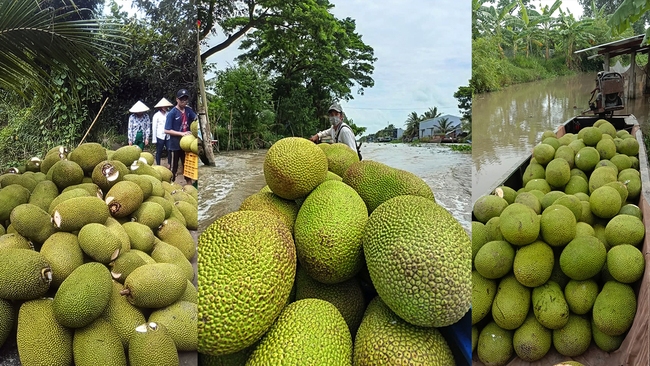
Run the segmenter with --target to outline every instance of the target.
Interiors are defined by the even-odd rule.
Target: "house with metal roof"
[[[420,122],[419,127],[419,138],[427,137],[432,138],[438,137],[441,139],[444,137],[450,137],[454,138],[462,133],[461,126],[461,117],[456,116],[447,114],[436,118],[430,119],[425,120]],[[452,130],[445,133],[441,133],[440,128],[440,121],[444,119],[448,120],[449,124],[452,128]]]

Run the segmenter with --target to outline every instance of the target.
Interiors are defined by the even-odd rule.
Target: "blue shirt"
[[[185,107],[185,114],[187,123],[184,129],[182,127],[182,113],[178,108],[174,107],[167,113],[166,117],[165,130],[173,130],[181,132],[189,131],[190,130],[189,126],[193,121],[197,119],[197,116],[193,110],[189,107]],[[180,146],[180,142],[181,136],[170,135],[170,151],[181,150]]]

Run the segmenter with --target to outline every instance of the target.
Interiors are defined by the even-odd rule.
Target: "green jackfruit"
[[[55,209],[58,204],[68,199],[78,197],[91,197],[87,190],[79,188],[75,188],[62,193],[55,197],[51,202],[49,207],[47,211],[51,215],[53,215]]]
[[[634,246],[640,246],[645,235],[645,227],[642,221],[637,217],[629,215],[615,215],[607,224],[605,228],[605,234],[607,242],[610,246],[615,246],[623,244],[630,244]]]
[[[118,334],[124,348],[128,348],[128,344],[131,337],[136,333],[135,329],[138,325],[143,324],[146,320],[141,310],[129,303],[125,297],[119,293],[123,289],[122,285],[115,281],[112,281],[111,294],[108,303],[101,316],[112,325]]]
[[[489,241],[489,237],[487,229],[484,224],[477,221],[472,221],[472,231],[471,229],[472,237],[471,236],[472,244],[472,263],[476,255],[481,247]]]
[[[42,245],[40,252],[52,269],[52,286],[59,287],[64,280],[78,267],[84,263],[83,253],[79,245],[77,235],[64,232],[58,232],[51,235]]]
[[[540,164],[536,163],[530,163],[526,168],[522,177],[522,181],[525,188],[527,183],[531,180],[536,179],[545,179],[545,167]]]
[[[151,229],[154,230],[163,224],[165,220],[165,212],[161,205],[157,203],[149,201],[146,201],[141,204],[130,216],[133,221],[140,223],[147,226]]]
[[[440,327],[452,324],[459,320],[469,309],[471,301],[471,245],[468,235],[459,223],[448,211],[429,199],[417,196],[400,196],[390,199],[381,205],[370,215],[362,236],[363,250],[372,281],[378,293],[390,308],[407,321],[415,325]],[[445,281],[436,280],[427,273],[444,273]],[[405,266],[420,269],[417,271],[404,271]],[[394,260],[394,253],[401,253],[399,260]],[[442,260],[442,258],[454,258],[451,260]]]
[[[124,165],[128,167],[135,161],[139,159],[142,151],[137,145],[132,145],[128,146],[123,146],[119,148],[113,152],[110,158],[112,160],[117,160],[124,164]]]
[[[153,311],[149,317],[148,321],[164,325],[167,329],[176,346],[176,349],[180,351],[196,351],[198,342],[197,333],[197,307],[196,303],[184,301],[178,301],[173,304],[163,308]]]
[[[36,244],[40,244],[44,243],[46,239],[56,232],[54,225],[52,224],[50,215],[40,207],[32,204],[27,203],[16,206],[10,215],[10,221],[17,232],[31,241]]]
[[[168,220],[164,220],[155,233],[159,239],[180,249],[188,260],[192,260],[196,253],[196,244],[189,230],[178,221],[170,219]]]
[[[629,244],[622,244],[612,247],[607,253],[607,268],[614,279],[623,283],[632,283],[638,280],[643,276],[645,265],[645,261],[643,253],[635,247]]]
[[[475,324],[482,320],[490,312],[497,289],[497,282],[494,280],[488,279],[480,275],[475,269],[472,273],[472,324]]]
[[[125,222],[122,226],[128,235],[130,240],[130,244],[132,249],[136,249],[144,252],[149,253],[153,250],[155,236],[151,228],[148,226],[138,222]]]
[[[545,178],[549,185],[553,187],[564,187],[568,182],[570,178],[570,172],[571,168],[569,164],[565,159],[560,158],[556,158],[550,161],[546,167],[545,174]]]
[[[136,268],[128,275],[124,283],[124,290],[120,293],[126,296],[128,301],[135,306],[147,308],[159,308],[167,306],[177,301],[186,289],[186,278],[179,270],[178,266],[168,263],[155,263],[153,264],[147,264]]]
[[[337,283],[350,279],[360,270],[362,263],[362,255],[361,240],[368,217],[366,206],[355,190],[344,183],[336,181],[325,181],[320,185],[306,198],[299,211],[294,225],[294,236],[298,258],[301,264],[311,277],[323,283]]]
[[[30,191],[24,187],[15,183],[0,189],[0,222],[4,222],[10,218],[11,211],[18,205],[28,203],[30,196]]]
[[[493,319],[499,327],[509,330],[513,330],[521,326],[526,319],[531,301],[531,290],[519,283],[513,275],[509,275],[501,279],[497,291],[496,295],[493,301],[492,312]]]
[[[577,280],[585,280],[594,276],[599,273],[606,261],[607,251],[603,243],[597,238],[589,236],[580,236],[572,240],[562,251],[560,258],[560,265],[563,272],[572,279]]]
[[[174,341],[164,326],[153,322],[149,322],[137,327],[135,335],[131,337],[128,348],[128,359],[130,365],[149,366],[160,366],[158,365],[178,366],[180,362]]]
[[[559,285],[552,281],[548,282],[533,289],[532,294],[532,301],[533,309],[536,319],[545,327],[549,329],[558,329],[563,327],[567,322],[569,318],[569,307],[564,297],[563,292]]]
[[[126,217],[130,215],[140,207],[143,202],[143,196],[142,191],[136,183],[129,181],[119,181],[105,194],[105,201],[113,217],[118,218]]]
[[[541,325],[534,315],[533,313],[529,313],[525,321],[522,326],[515,330],[513,337],[513,348],[518,357],[524,361],[533,362],[543,358],[550,349],[552,344],[552,331]]]
[[[0,249],[7,248],[26,249],[33,250],[34,246],[28,239],[17,233],[10,233],[1,235],[0,236]]]
[[[523,247],[518,250],[515,255],[513,265],[513,271],[516,278],[523,285],[529,287],[535,287],[540,286],[548,281],[552,273],[554,262],[554,254],[552,248],[547,244],[542,241],[536,241],[533,243]]]
[[[191,281],[194,279],[194,269],[191,263],[186,258],[179,248],[176,247],[159,240],[157,240],[156,243],[151,252],[151,258],[158,263],[169,263],[177,265],[187,279]]]
[[[126,252],[120,253],[118,257],[114,261],[110,263],[111,267],[111,274],[113,278],[121,283],[123,283],[131,272],[137,268],[144,265],[149,263],[140,255],[136,249],[133,249]],[[151,263],[154,263],[153,258]]]
[[[63,152],[63,150],[59,151],[52,151],[46,154],[44,159],[42,161],[40,167],[40,171],[43,173],[47,174],[50,168],[58,161],[66,158],[67,152]]]
[[[501,328],[494,322],[490,322],[480,332],[477,345],[477,354],[480,361],[487,365],[505,365],[514,353],[513,342],[513,331],[505,330]]]
[[[600,331],[611,336],[617,336],[623,334],[631,327],[636,311],[637,305],[636,296],[631,286],[613,281],[607,281],[597,297],[592,310],[593,321]]]
[[[75,162],[68,160],[60,160],[54,164],[48,172],[48,175],[51,174],[51,179],[56,185],[60,191],[69,186],[82,183],[84,175],[83,169]]]
[[[147,176],[154,177],[158,182],[162,182],[162,178],[159,172],[151,166],[144,162],[140,160],[133,162],[130,166],[126,166],[130,168],[130,174],[142,175]],[[152,193],[153,191],[153,182],[152,184]]]
[[[119,240],[121,244],[121,248],[120,252],[125,252],[131,250],[131,245],[130,238],[128,234],[120,222],[113,218],[114,217],[109,216],[104,224],[115,237]]]
[[[99,197],[74,197],[60,203],[55,207],[52,215],[54,224],[60,231],[72,232],[79,230],[88,223],[97,223],[102,224],[106,222],[109,215],[109,208]]]
[[[554,157],[555,153],[555,148],[548,144],[544,143],[540,143],[533,148],[533,157],[539,164],[544,166],[548,164]]]
[[[512,269],[515,256],[515,251],[511,245],[505,241],[490,241],[481,247],[476,256],[474,262],[474,266],[479,273],[484,277],[490,279],[497,279],[502,277],[509,273]]]
[[[596,281],[590,279],[582,281],[570,280],[566,285],[564,291],[564,295],[570,311],[575,314],[580,315],[585,314],[591,310],[598,294],[599,290]]]
[[[188,230],[196,230],[198,227],[198,211],[197,206],[191,204],[185,201],[176,201],[174,204],[179,210],[185,219],[185,225]]]
[[[143,195],[143,200],[145,200],[151,196],[153,190],[153,186],[150,180],[143,176],[135,174],[128,174],[124,176],[123,180],[128,181],[135,183],[139,186],[142,191]]]
[[[570,314],[568,321],[564,327],[553,330],[553,344],[558,353],[568,357],[572,357],[580,355],[587,351],[591,343],[591,328],[590,321],[583,316],[579,315]]]
[[[183,294],[179,299],[178,301],[187,301],[192,302],[196,304],[198,302],[197,295],[198,297],[198,292],[196,288],[192,282],[188,280],[187,284],[186,289]]]
[[[524,245],[529,244],[535,241],[539,235],[540,227],[540,220],[537,213],[527,206],[519,203],[513,203],[504,209],[500,216],[500,225],[501,233],[508,242],[514,245]]]
[[[68,191],[68,190],[77,189],[79,188],[84,189],[88,192],[90,196],[96,196],[103,199],[103,192],[100,187],[96,184],[91,182],[84,182],[86,183],[82,183],[66,187],[67,188],[63,189],[62,193]]]
[[[368,209],[368,213],[372,213],[378,206],[392,198],[402,195],[411,195],[423,197],[435,202],[434,193],[429,185],[421,178],[412,173],[399,169],[393,168],[382,163],[368,160],[364,160],[351,165],[342,177],[344,182],[353,188],[365,202]]]
[[[625,338],[625,334],[617,336],[610,336],[603,333],[599,330],[593,322],[591,322],[592,337],[597,347],[606,352],[612,352],[618,349],[621,345]]]
[[[54,296],[53,309],[56,320],[61,324],[67,327],[74,328],[78,328],[85,327],[102,314],[108,303],[110,297],[112,284],[110,273],[104,265],[96,262],[89,262],[78,267],[65,279]]]
[[[473,213],[476,218],[479,222],[485,223],[489,220],[494,217],[499,217],[504,209],[509,205],[506,200],[498,196],[492,195],[486,195],[478,198],[473,207]]]
[[[533,210],[537,215],[541,214],[542,208],[541,203],[537,197],[533,193],[529,192],[523,192],[518,194],[513,203],[519,203],[527,206]]]
[[[76,366],[95,366],[99,365],[114,366],[126,366],[127,362],[126,355],[118,333],[114,327],[108,322],[102,318],[97,318],[90,324],[84,327],[75,330],[73,341],[73,348],[74,362]]]
[[[4,345],[10,334],[13,330],[16,322],[16,311],[15,311],[12,303],[8,300],[0,299],[0,346]]]
[[[97,223],[90,223],[85,225],[79,230],[78,237],[79,245],[83,252],[94,260],[101,263],[107,264],[116,258],[117,258],[122,247],[121,241],[105,225]]]
[[[302,363],[317,365],[325,364],[332,365],[349,365],[352,358],[352,339],[345,321],[334,305],[326,301],[317,299],[304,299],[290,304],[285,307],[275,323],[271,326],[247,361],[248,366],[267,365],[280,358],[286,365]]]
[[[335,143],[330,145],[328,149],[324,151],[328,161],[328,170],[342,177],[347,169],[354,163],[359,161],[358,154],[347,145],[342,143]]]
[[[163,207],[165,213],[165,217],[166,219],[170,217],[172,210],[172,208],[173,202],[172,202],[168,200],[163,197],[155,196],[151,196],[144,202],[153,202],[157,203]]]
[[[296,269],[296,254],[292,236],[285,224],[269,213],[252,211],[236,211],[223,216],[215,221],[205,229],[199,238],[198,269],[199,296],[198,301],[198,320],[199,352],[216,356],[237,352],[251,346],[266,332],[285,306],[293,285]],[[240,301],[240,299],[253,299],[261,296],[267,300],[263,301]],[[246,277],[245,283],[239,280]],[[253,226],[257,230],[248,230]]]
[[[166,167],[158,165],[154,165],[153,168],[157,170],[160,175],[163,182],[170,182],[172,179],[172,172]]]
[[[84,143],[68,153],[67,157],[68,159],[78,164],[82,169],[85,175],[90,176],[96,165],[107,159],[106,149],[100,143]]]
[[[543,211],[541,218],[541,235],[545,242],[552,246],[563,246],[571,241],[575,237],[576,229],[575,230],[576,222],[575,216],[571,210],[565,206],[561,205],[552,205]]]
[[[73,364],[73,332],[57,322],[54,315],[53,306],[53,300],[49,298],[26,301],[21,306],[18,314],[17,341],[17,346],[20,363],[25,366],[68,366]]]
[[[39,207],[45,211],[49,211],[50,204],[59,194],[58,188],[53,182],[48,180],[44,180],[36,185],[32,191],[28,203],[33,204]]]
[[[96,165],[93,170],[91,175],[93,183],[100,187],[104,193],[107,193],[113,185],[123,180],[124,176],[129,173],[128,167],[121,162],[116,160],[104,160]]]
[[[0,251],[0,298],[10,300],[26,300],[35,299],[43,296],[49,288],[52,280],[52,276],[51,269],[49,265],[41,254],[30,249],[5,248]]]
[[[284,199],[271,192],[259,192],[248,197],[244,200],[238,210],[244,211],[248,210],[255,211],[265,211],[275,215],[283,220],[292,233],[295,220],[298,214],[299,206],[293,201]]]

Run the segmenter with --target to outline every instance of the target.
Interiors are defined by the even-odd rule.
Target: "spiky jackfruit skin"
[[[153,249],[155,236],[151,228],[148,226],[138,222],[125,222],[122,226],[129,237],[130,243],[131,248],[143,251],[143,252],[150,253]]]
[[[109,216],[104,224],[109,230],[121,243],[121,248],[120,252],[125,252],[131,250],[131,245],[130,238],[128,234],[120,222],[113,218],[114,217]]]
[[[497,281],[495,280],[488,279],[482,276],[476,270],[472,270],[472,324],[475,324],[482,320],[490,312],[497,289]]]
[[[69,153],[67,157],[70,161],[77,163],[82,169],[85,175],[90,176],[97,164],[107,159],[106,149],[100,143],[83,143]]]
[[[111,294],[108,303],[101,316],[113,326],[119,337],[124,348],[128,348],[129,339],[136,333],[135,329],[138,325],[143,324],[146,320],[141,310],[129,303],[126,298],[119,293],[123,288],[121,284],[112,280]]]
[[[549,281],[543,285],[534,288],[532,292],[532,303],[535,316],[540,323],[545,327],[549,329],[559,329],[566,325],[569,318],[569,308],[562,290],[558,284],[552,281]]]
[[[495,322],[490,322],[481,330],[479,336],[477,344],[477,355],[480,361],[487,365],[505,365],[514,353],[513,342],[513,331],[501,329]]]
[[[187,259],[191,260],[196,253],[196,245],[193,236],[182,223],[176,220],[169,219],[163,221],[163,222],[155,233],[158,238],[163,241],[180,249]]]
[[[169,263],[177,265],[179,269],[188,280],[192,281],[194,278],[194,269],[189,260],[187,260],[181,250],[169,244],[157,239],[156,243],[151,252],[152,259],[159,263]]]
[[[280,140],[271,146],[266,155],[264,163],[264,175],[267,184],[274,193],[283,198],[291,200],[305,197],[322,182],[326,179],[328,168],[327,157],[323,151],[307,139],[296,137],[288,137]]]
[[[131,173],[126,175],[125,175],[123,180],[128,181],[135,183],[139,186],[142,191],[143,195],[143,200],[145,200],[152,195],[153,187],[151,181],[143,176],[136,174]]]
[[[154,169],[150,167],[148,168],[150,168],[155,172],[156,176],[154,176],[147,174],[140,174],[141,177],[146,179],[150,181],[152,185],[151,195],[148,197],[163,197],[165,192],[164,187],[163,189],[162,184],[159,173]]]
[[[31,193],[28,203],[33,204],[39,207],[45,211],[48,211],[51,203],[59,194],[58,188],[53,182],[48,180],[45,180],[38,183],[34,188]]]
[[[459,223],[450,213],[430,199],[416,196],[400,196],[387,201],[376,209],[370,216],[363,235],[363,249],[372,281],[379,294],[389,307],[405,320],[415,325],[440,327],[455,323],[466,313],[471,304],[471,243],[467,234]]]
[[[500,217],[502,212],[508,205],[507,201],[503,198],[495,195],[485,195],[478,198],[474,204],[473,209],[473,213],[477,220],[482,223],[485,224],[491,219],[495,217]]]
[[[176,201],[174,204],[178,209],[181,213],[185,219],[185,225],[188,230],[197,230],[198,226],[198,212],[197,205],[194,205],[185,201]]]
[[[149,165],[141,161],[136,162],[138,163],[134,163],[129,166],[130,172],[131,174],[142,175],[150,176],[155,178],[158,182],[162,181],[162,177],[158,171]],[[152,188],[153,190],[153,185]]]
[[[287,301],[293,285],[296,269],[296,259],[295,248],[291,234],[284,223],[269,213],[254,211],[237,211],[223,216],[212,223],[199,237],[198,270],[199,293],[198,300],[198,318],[199,352],[216,356],[237,352],[255,343],[268,329],[280,313]],[[241,301],[241,299],[261,299],[265,301]]]
[[[87,190],[79,188],[74,189],[68,190],[60,194],[52,200],[49,207],[47,211],[51,215],[53,215],[55,209],[58,204],[62,202],[71,198],[80,197],[91,197]]]
[[[92,223],[105,223],[109,215],[109,209],[102,199],[95,197],[76,197],[67,200],[60,203],[54,208],[53,219],[55,226],[61,231],[70,232],[77,231],[87,224]]]
[[[271,326],[247,361],[247,365],[251,366],[272,364],[283,365],[294,365],[298,364],[313,365],[349,365],[352,358],[352,339],[345,321],[334,305],[326,301],[318,299],[303,299],[286,306],[275,323]]]
[[[637,302],[635,294],[631,286],[627,284],[623,284],[616,281],[606,282],[594,303],[592,311],[593,321],[600,331],[610,336],[617,336],[622,334],[630,328],[636,314]]]
[[[144,265],[149,263],[138,253],[138,250],[134,249],[126,252],[120,253],[118,257],[114,261],[110,263],[111,267],[111,273],[114,279],[122,283],[123,283],[131,272],[137,268]],[[151,262],[155,264],[155,261]]]
[[[25,237],[34,243],[39,245],[45,242],[46,239],[56,232],[56,229],[52,223],[50,215],[40,207],[32,204],[27,203],[16,206],[10,215],[10,220],[15,230],[21,235]]]
[[[370,214],[382,203],[394,197],[402,195],[412,195],[424,197],[429,199],[435,201],[434,194],[428,184],[421,178],[412,173],[402,170],[394,168],[379,162],[367,160],[352,163],[342,176],[344,182],[353,188],[365,202]]]
[[[66,327],[75,328],[80,328],[89,324],[95,319],[99,317],[105,309],[110,297],[112,283],[110,273],[106,267],[100,263],[94,262],[89,262],[78,267],[64,280],[55,295],[53,305],[54,314],[58,322]]]
[[[349,280],[339,283],[330,285],[321,283],[309,277],[305,270],[301,267],[298,267],[296,277],[296,286],[295,301],[307,298],[315,298],[327,301],[333,304],[339,311],[345,320],[352,335],[354,336],[361,322],[365,308],[365,305],[362,288],[357,278],[353,278]]]
[[[0,235],[0,249],[8,248],[27,249],[33,250],[34,248],[33,244],[26,238],[21,235],[17,233],[9,233],[7,234]]]
[[[130,216],[133,221],[143,224],[154,230],[160,226],[165,220],[165,212],[161,205],[154,202],[148,201],[142,203]]]
[[[83,252],[95,261],[106,264],[117,258],[122,247],[121,241],[105,225],[97,223],[90,223],[85,225],[79,230],[78,237],[79,245]]]
[[[528,313],[531,301],[531,290],[519,283],[513,275],[509,275],[501,279],[493,303],[491,310],[493,319],[498,327],[508,330],[513,330],[521,326],[525,320]]]
[[[151,196],[144,202],[153,202],[157,203],[162,206],[165,213],[165,217],[166,219],[170,217],[172,210],[172,206],[174,203],[163,197],[155,196]],[[198,213],[197,215],[197,222],[198,220]]]
[[[439,366],[455,364],[454,358],[446,341],[438,330],[434,328],[426,328],[418,327],[404,321],[386,306],[381,299],[377,297],[371,301],[366,310],[354,344],[354,360],[353,365],[357,366],[406,365],[422,365]]]
[[[125,295],[130,303],[138,307],[151,308],[161,308],[172,304],[178,300],[185,290],[187,278],[179,271],[178,266],[168,263],[155,263],[153,264],[147,264],[136,268],[127,277],[124,283]]]
[[[267,192],[259,192],[249,196],[244,200],[239,208],[240,211],[263,211],[271,213],[282,219],[290,230],[292,233],[296,217],[298,213],[299,206],[293,201],[284,199],[269,191]]]
[[[324,151],[328,160],[328,170],[342,177],[346,170],[354,163],[359,161],[357,152],[352,150],[348,145],[341,143],[332,144]]]
[[[11,211],[18,205],[28,203],[30,196],[30,191],[26,188],[18,184],[12,184],[7,186],[0,189],[0,222],[4,222],[10,218]]]
[[[16,312],[12,304],[9,300],[0,299],[0,346],[2,346],[5,342],[13,329],[16,322]]]
[[[60,191],[69,186],[82,183],[84,175],[83,169],[75,162],[68,160],[60,160],[54,164],[48,172],[49,176],[51,173],[51,180],[56,184]]]
[[[51,268],[43,256],[38,252],[28,249],[5,248],[0,251],[0,298],[11,300],[26,300],[35,299],[43,296],[49,288],[51,283]]]
[[[524,323],[519,328],[514,331],[513,340],[513,348],[518,357],[525,361],[530,362],[536,361],[544,357],[550,349],[552,344],[552,331],[540,324],[533,313],[529,313]]]
[[[591,343],[591,326],[590,322],[585,316],[570,314],[567,324],[562,328],[553,330],[552,338],[555,349],[561,354],[568,357],[574,357],[582,354],[587,351]]]
[[[294,225],[294,236],[298,260],[309,275],[320,282],[332,284],[342,282],[351,278],[361,269],[363,259],[362,254],[361,241],[364,228],[368,219],[367,209],[363,201],[356,191],[344,183],[330,180],[322,183],[307,197],[301,206]]]
[[[172,172],[166,167],[158,165],[154,165],[153,168],[156,169],[159,173],[163,182],[171,182],[172,178]]]
[[[153,311],[149,317],[148,321],[164,325],[167,329],[169,334],[174,341],[177,350],[182,351],[196,351],[198,342],[197,331],[197,304],[185,301],[178,301],[173,304],[163,308]]]
[[[105,195],[105,202],[109,209],[111,216],[118,218],[126,217],[128,216],[138,209],[143,202],[144,197],[139,185],[130,181],[120,181],[113,186]]]
[[[115,160],[104,160],[96,165],[93,169],[91,176],[92,182],[99,186],[104,193],[108,192],[113,185],[123,180],[124,175],[129,174],[129,171],[126,165],[119,161]]]
[[[540,240],[521,248],[516,252],[513,264],[513,271],[516,278],[523,285],[529,287],[535,287],[540,286],[547,282],[552,273],[554,262],[554,254],[552,248],[547,244]]]
[[[54,316],[53,307],[53,300],[49,298],[26,301],[21,306],[18,314],[17,343],[18,352],[21,364],[25,366],[70,366],[73,361],[73,332],[69,329],[58,323]]]
[[[73,338],[73,348],[74,362],[76,366],[95,366],[99,365],[114,366],[127,366],[127,361],[125,351],[119,336],[114,327],[108,322],[102,318],[97,318],[90,324],[82,328],[76,329]]]
[[[62,153],[64,152],[56,150],[52,150],[46,154],[44,159],[42,161],[40,167],[40,171],[45,174],[47,174],[49,170],[54,164],[60,160],[65,158],[67,153]]]
[[[77,267],[81,266],[84,262],[83,252],[79,245],[77,236],[70,233],[58,232],[51,235],[42,245],[40,252],[52,269],[52,286],[58,287]]]
[[[150,366],[158,366],[160,365],[179,366],[179,357],[173,340],[169,334],[166,328],[162,325],[150,322],[146,324],[146,331],[141,331],[140,326],[129,343],[128,352],[129,365]]]
[[[112,160],[117,160],[124,164],[125,166],[129,167],[134,161],[138,160],[142,151],[137,145],[132,145],[128,146],[123,146],[119,148],[113,152],[110,158]]]

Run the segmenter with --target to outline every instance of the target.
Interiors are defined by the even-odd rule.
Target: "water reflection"
[[[473,131],[472,202],[485,193],[489,186],[500,178],[522,158],[528,155],[540,139],[542,133],[546,130],[555,130],[559,125],[588,108],[588,102],[595,85],[595,73],[586,73],[573,76],[563,77],[535,82],[515,85],[496,92],[476,96],[473,101]],[[625,109],[616,113],[633,113],[644,127],[648,116],[648,98],[639,98],[626,103]]]

